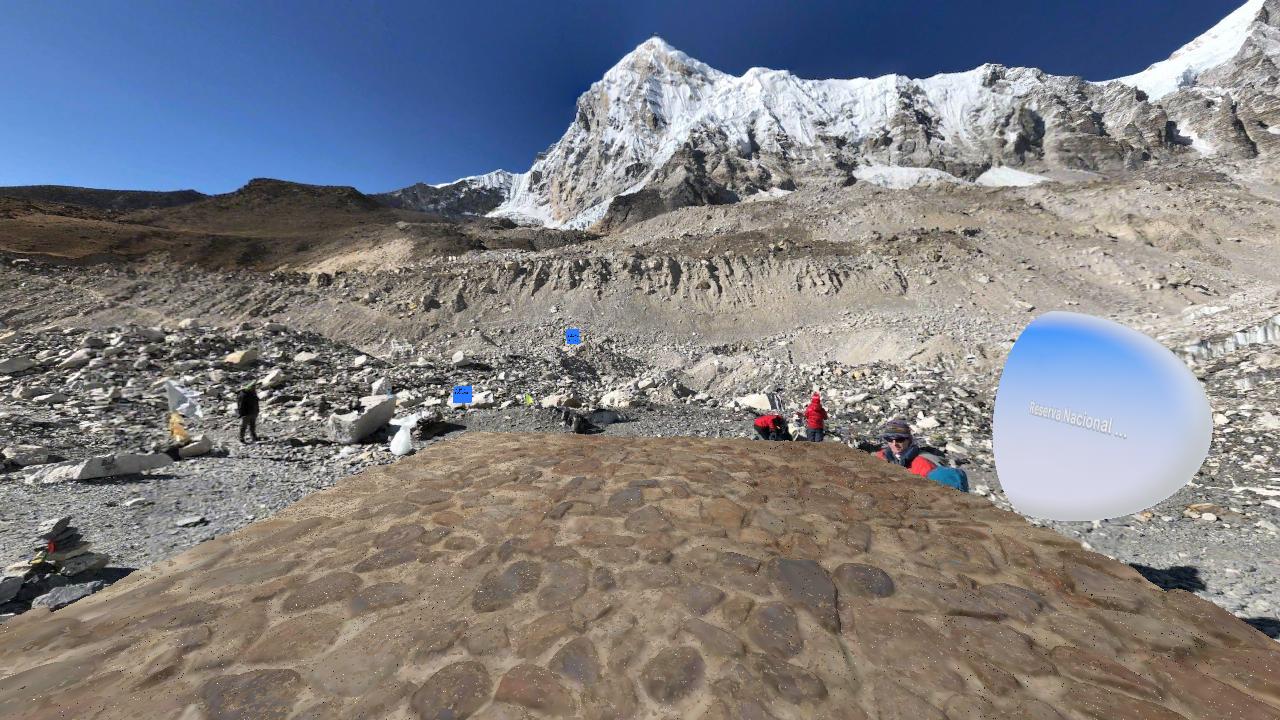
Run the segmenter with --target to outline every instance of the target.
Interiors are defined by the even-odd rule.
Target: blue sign
[[[565,342],[569,345],[577,345],[581,344],[581,330],[578,328],[569,328],[565,330]]]
[[[460,385],[453,388],[452,401],[455,404],[471,404],[473,395],[472,385]]]

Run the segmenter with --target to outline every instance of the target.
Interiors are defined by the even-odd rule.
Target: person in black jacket
[[[240,442],[244,445],[246,430],[254,443],[259,439],[256,430],[256,424],[259,411],[259,400],[256,390],[256,383],[250,383],[240,390],[236,397],[237,414],[241,421],[240,430]]]

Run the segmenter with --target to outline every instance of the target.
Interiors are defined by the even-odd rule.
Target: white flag
[[[184,416],[202,418],[203,413],[198,400],[199,393],[189,390],[177,385],[171,381],[166,381],[165,385],[168,399],[168,403],[170,412],[176,412]]]

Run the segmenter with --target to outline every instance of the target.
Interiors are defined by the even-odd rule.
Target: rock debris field
[[[17,672],[0,681],[0,711],[5,717],[412,718],[611,717],[944,718],[1270,718],[1280,713],[1280,649],[1263,634],[1191,593],[1157,589],[1137,572],[976,497],[919,480],[837,444],[761,443],[689,438],[627,438],[468,433],[393,465],[377,467],[304,499],[273,517],[206,542],[51,615],[41,607],[10,621],[0,635],[0,657]]]
[[[226,329],[188,321],[167,327],[119,326],[87,330],[11,331],[0,336],[0,359],[9,365],[0,379],[0,447],[5,448],[5,472],[0,475],[0,550],[9,575],[26,573],[36,529],[48,519],[69,515],[92,541],[91,550],[111,556],[111,567],[70,578],[72,584],[107,582],[272,514],[365,468],[397,461],[386,442],[395,426],[381,427],[357,444],[339,443],[327,423],[331,415],[363,410],[376,385],[396,398],[396,417],[419,416],[412,445],[418,449],[473,430],[566,433],[562,410],[612,406],[623,421],[598,429],[608,436],[751,437],[751,391],[814,385],[822,389],[836,429],[849,444],[868,442],[883,419],[908,416],[924,441],[968,473],[975,493],[1006,509],[989,452],[993,379],[927,367],[795,365],[761,361],[751,376],[739,357],[708,384],[702,360],[688,373],[656,369],[640,351],[611,343],[496,352],[491,348],[424,356],[373,357],[348,346],[277,323],[246,323]],[[1280,363],[1267,345],[1250,345],[1206,361],[1199,369],[1218,414],[1211,456],[1194,482],[1150,512],[1101,523],[1045,523],[1086,547],[1128,563],[1160,587],[1189,590],[1222,606],[1272,636],[1280,635],[1277,616],[1280,548],[1280,468],[1275,467]],[[165,378],[198,393],[204,417],[186,420],[200,455],[172,460],[160,454],[167,442]],[[144,473],[83,480],[58,479],[49,467],[125,455],[160,458],[164,465]],[[233,398],[236,389],[255,379],[262,397],[261,443],[239,444]],[[472,406],[450,407],[451,387],[471,383],[477,393]],[[3,598],[0,620],[29,608],[31,590],[22,597]],[[797,409],[808,393],[795,390],[783,397]]]

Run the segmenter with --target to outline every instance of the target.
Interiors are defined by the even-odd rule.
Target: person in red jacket
[[[927,477],[939,465],[920,455],[920,449],[915,442],[909,424],[904,419],[894,419],[886,423],[881,429],[881,437],[885,446],[876,453],[877,457],[906,468],[911,472],[922,477]]]
[[[812,396],[811,400],[804,413],[807,440],[814,442],[822,442],[825,428],[825,421],[828,416],[827,412],[821,403],[820,396],[816,391]]]
[[[786,422],[782,416],[778,414],[768,414],[757,418],[753,423],[759,439],[780,441],[783,440],[790,440]]]

